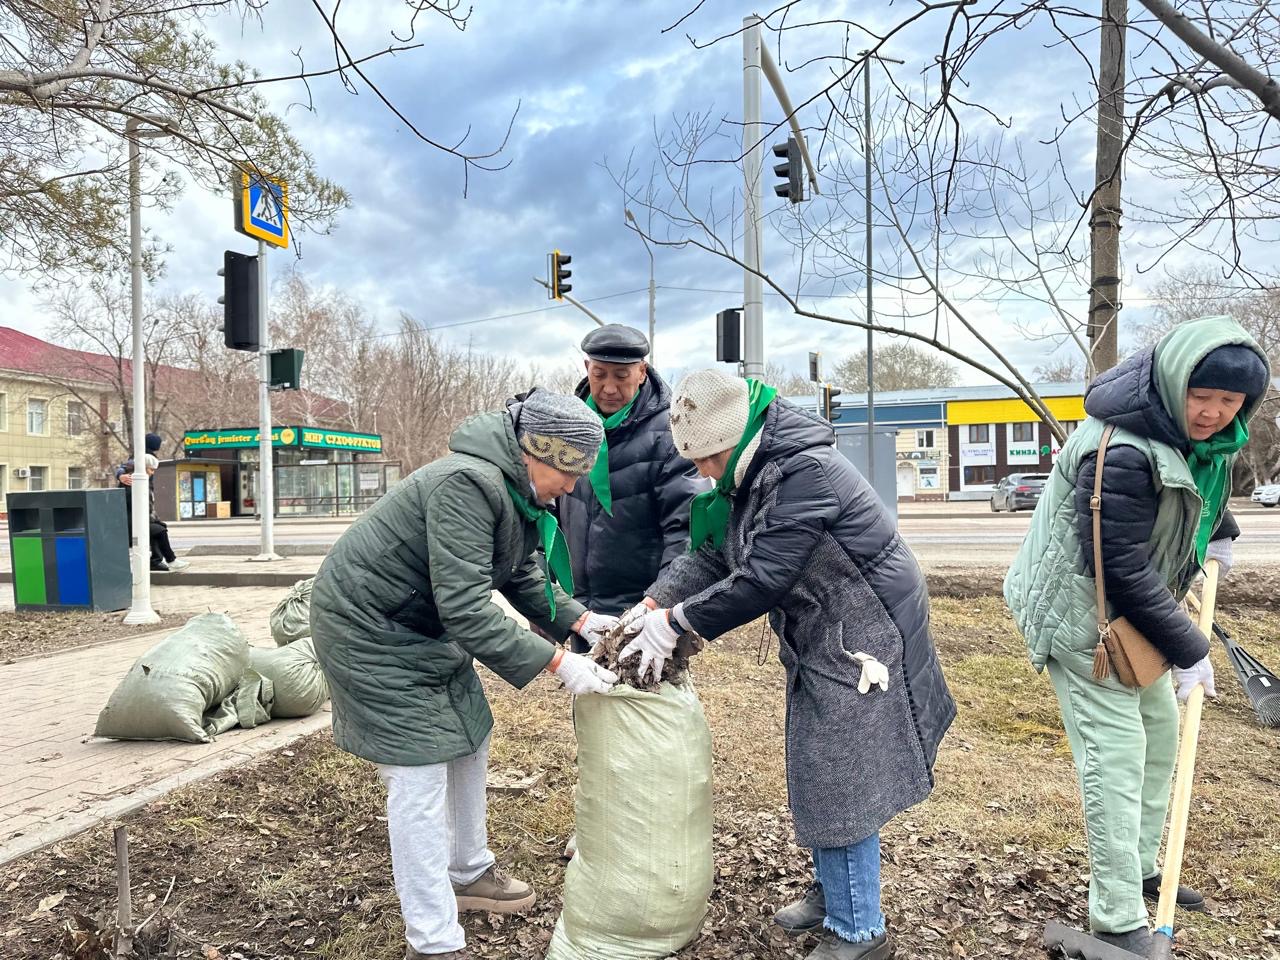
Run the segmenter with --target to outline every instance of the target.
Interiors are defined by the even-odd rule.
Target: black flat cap
[[[626,364],[642,362],[648,354],[650,347],[646,336],[639,330],[620,324],[609,324],[594,330],[585,337],[581,343],[581,348],[588,358],[601,362]]]

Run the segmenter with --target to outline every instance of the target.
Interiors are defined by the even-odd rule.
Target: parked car
[[[1025,509],[1034,509],[1042,494],[1049,475],[1045,474],[1011,474],[997,483],[992,493],[990,503],[992,513],[1004,510],[1014,512]]]
[[[1260,485],[1254,488],[1251,498],[1252,502],[1256,503],[1269,508],[1277,506],[1280,501],[1280,484],[1270,484],[1266,485]]]

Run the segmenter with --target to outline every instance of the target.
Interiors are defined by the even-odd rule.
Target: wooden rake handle
[[[1204,687],[1198,684],[1189,695],[1182,727],[1177,762],[1177,771],[1171,805],[1171,815],[1160,894],[1156,914],[1156,934],[1152,959],[1161,960],[1170,957],[1174,932],[1174,916],[1189,817],[1198,738],[1204,698]],[[1198,605],[1200,630],[1208,637],[1212,632],[1219,570],[1219,561],[1210,559],[1204,564],[1204,584],[1201,600]]]

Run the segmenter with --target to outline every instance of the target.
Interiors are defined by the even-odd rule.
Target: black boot
[[[1205,899],[1201,893],[1185,886],[1179,885],[1176,897],[1176,907],[1195,912],[1202,912],[1206,910]],[[1143,894],[1146,899],[1157,903],[1159,899],[1162,875],[1158,873],[1156,875],[1143,881]]]
[[[1114,933],[1094,932],[1091,936],[1100,941],[1121,948],[1139,957],[1148,957],[1153,943],[1151,932],[1144,926],[1135,930],[1122,933]]]
[[[841,939],[832,934],[826,935],[816,949],[809,954],[807,960],[886,960],[894,956],[894,945],[888,934],[884,933],[869,941],[855,943]]]
[[[809,885],[801,899],[778,910],[774,917],[774,923],[790,934],[797,934],[821,928],[826,915],[825,904],[825,896],[821,885],[814,880]]]

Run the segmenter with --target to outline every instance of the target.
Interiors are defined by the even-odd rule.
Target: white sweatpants
[[[465,934],[459,922],[453,886],[470,884],[493,865],[496,859],[487,846],[486,816],[487,812],[486,784],[489,743],[488,736],[475,753],[446,763],[418,766],[377,766],[388,792],[387,813],[394,877],[409,945],[422,954],[445,953],[464,948]]]

